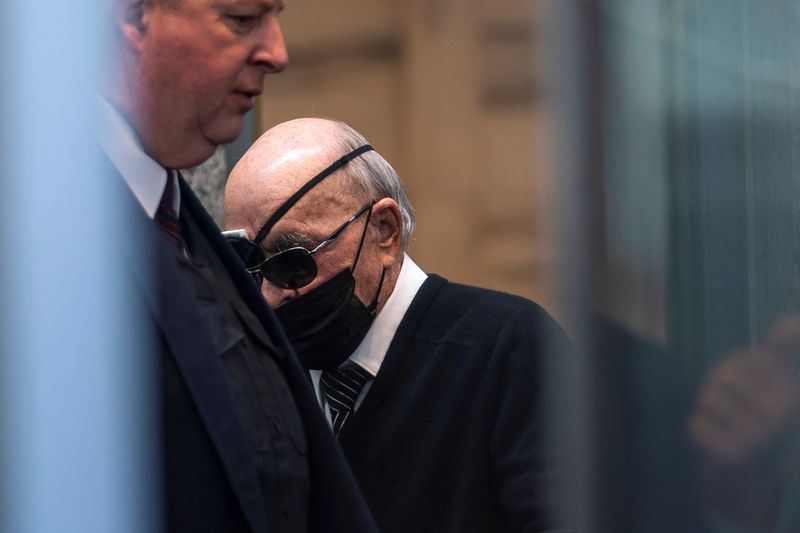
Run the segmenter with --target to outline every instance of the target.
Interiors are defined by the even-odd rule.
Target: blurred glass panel
[[[142,344],[146,341],[130,290],[128,268],[118,253],[122,246],[136,257],[140,251],[116,201],[118,186],[103,173],[93,130],[103,50],[109,49],[100,28],[110,27],[110,5],[84,0],[65,2],[32,2],[28,0],[3,0],[0,10],[5,25],[0,37],[3,70],[0,79],[0,151],[0,244],[0,440],[0,531],[15,533],[135,533],[155,530],[159,517],[152,499],[156,491],[153,450],[153,381]]]
[[[564,251],[564,292],[578,346],[581,382],[575,394],[582,399],[579,495],[574,509],[586,531],[723,531],[800,532],[800,243],[800,5],[790,0],[594,0],[550,2],[555,30],[547,34],[555,71],[548,96],[557,113],[559,134],[560,231],[571,236]],[[577,84],[568,90],[558,84]]]

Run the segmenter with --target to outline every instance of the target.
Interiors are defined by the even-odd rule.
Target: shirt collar
[[[167,170],[146,153],[139,138],[130,124],[120,111],[113,106],[104,98],[100,97],[99,127],[97,129],[97,141],[113,165],[123,178],[149,217],[154,218],[165,188],[167,177]]]
[[[376,376],[388,350],[390,344],[402,319],[419,289],[428,277],[411,259],[408,255],[404,254],[402,266],[395,286],[393,291],[383,308],[377,316],[364,338],[349,359],[360,365],[372,375]]]

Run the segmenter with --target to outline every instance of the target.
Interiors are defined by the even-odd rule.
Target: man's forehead
[[[255,226],[256,232],[298,191],[345,154],[337,143],[332,142],[337,127],[334,122],[324,119],[297,119],[273,127],[258,139],[237,165],[228,182],[232,208],[248,206],[244,213]],[[325,177],[298,200],[281,218],[296,215],[307,218],[306,211],[322,214],[323,207],[336,202],[342,207],[341,197],[347,197],[346,169],[340,168]]]
[[[336,125],[331,121],[324,119],[296,119],[273,127],[257,140],[246,155],[259,159],[277,169],[283,167],[300,169],[305,165],[308,179],[331,163],[343,154],[338,154],[337,143],[333,142],[336,131]]]
[[[281,222],[293,221],[310,222],[317,220],[325,220],[330,217],[336,217],[342,209],[346,209],[349,202],[340,194],[340,190],[333,182],[326,179],[301,197],[286,213],[281,219],[276,222],[276,227],[281,226]],[[286,187],[282,188],[276,187],[274,195],[270,200],[268,210],[264,215],[270,216],[285,203],[286,199],[298,189]]]
[[[260,168],[262,172],[254,171],[253,177],[257,184],[255,188],[260,189],[261,204],[269,209],[270,214],[274,212],[306,184],[329,166],[337,157],[317,147],[295,149],[271,154],[265,153],[260,161],[254,161],[255,165]],[[346,170],[342,168],[335,171],[305,193],[289,211],[296,211],[298,207],[337,197],[341,193]]]
[[[333,228],[340,225],[353,208],[350,201],[323,189],[324,190],[312,190],[304,196],[279,220],[275,224],[265,237],[264,244],[273,243],[277,240],[288,236],[310,243],[315,242],[328,235]],[[269,213],[265,213],[264,222],[275,210],[271,209]]]
[[[268,181],[278,186],[290,188],[297,190],[330,164],[327,152],[322,150],[318,147],[296,148],[288,150],[277,150],[271,154],[265,154],[271,161]]]

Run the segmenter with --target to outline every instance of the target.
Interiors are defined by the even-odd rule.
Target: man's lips
[[[231,94],[236,104],[242,112],[246,112],[253,108],[254,102],[254,98],[260,94],[261,90],[234,90]]]

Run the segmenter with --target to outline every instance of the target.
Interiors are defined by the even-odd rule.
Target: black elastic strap
[[[376,318],[378,301],[384,278],[387,269],[383,268],[378,287],[373,298],[373,299],[367,308],[368,311],[373,318]]]
[[[353,264],[350,269],[352,273],[355,268],[361,252],[367,231],[369,227],[369,223],[370,221],[372,208],[374,205],[374,203],[371,203],[368,210],[367,214],[365,227],[360,240],[356,256]]]
[[[344,166],[356,157],[366,152],[373,150],[370,144],[366,144],[341,157],[325,169],[312,178],[282,204],[260,229],[254,240],[255,244],[259,245],[272,228],[301,197],[335,171]]]

